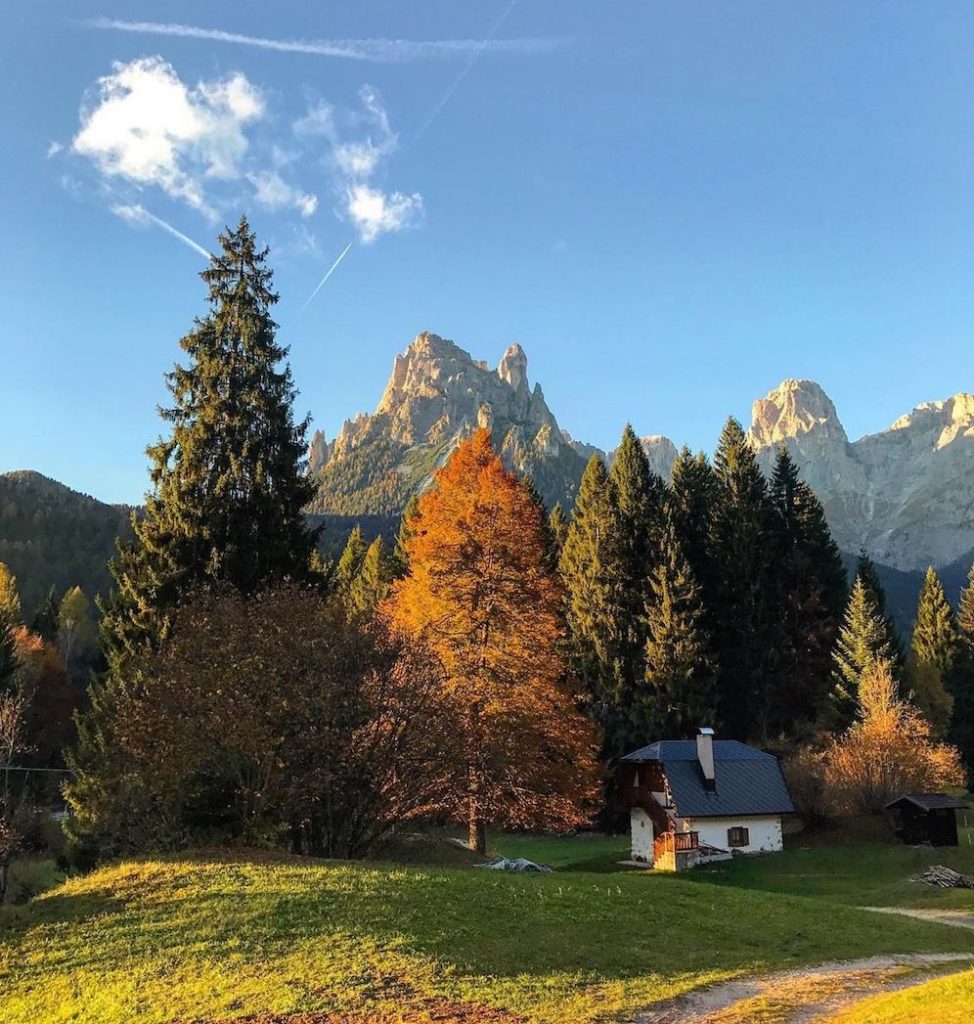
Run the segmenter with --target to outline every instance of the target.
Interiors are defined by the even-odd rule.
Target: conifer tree
[[[569,521],[560,504],[556,503],[548,518],[548,525],[554,545],[556,557],[556,565],[561,556],[569,526]]]
[[[731,417],[725,425],[715,454],[714,469],[717,480],[717,494],[712,533],[716,583],[716,645],[719,668],[719,705],[724,726],[733,738],[764,738],[769,730],[767,693],[772,609],[770,570],[772,512],[765,481],[748,440],[739,422]]]
[[[179,344],[188,359],[165,377],[172,404],[160,412],[171,433],[149,447],[151,490],[142,513],[133,517],[134,542],[121,545],[111,568],[117,589],[102,605],[102,644],[109,663],[109,675],[91,687],[91,711],[79,724],[79,743],[68,759],[74,775],[65,793],[73,812],[73,840],[111,848],[125,822],[126,806],[145,798],[136,777],[122,765],[112,733],[113,714],[130,653],[165,636],[176,602],[201,584],[232,588],[246,597],[281,579],[308,579],[317,535],[306,527],[304,511],[316,487],[302,472],[307,420],[294,422],[292,408],[296,393],[270,311],[277,300],[265,249],[259,249],[245,217],[236,228],[221,235],[219,249],[200,276],[208,289],[209,309]]]
[[[11,688],[18,663],[13,629],[21,622],[21,607],[15,578],[4,563],[0,563],[0,696]]]
[[[15,577],[4,563],[0,563],[0,618],[10,626],[16,626],[21,624],[23,619],[21,604]]]
[[[166,376],[172,404],[160,413],[172,432],[148,448],[152,488],[142,515],[133,516],[134,542],[122,546],[111,568],[121,599],[106,610],[104,629],[112,659],[136,641],[164,634],[167,612],[181,596],[200,583],[219,582],[248,595],[275,580],[307,578],[316,537],[305,525],[304,509],[313,496],[315,484],[301,473],[308,420],[294,422],[292,409],[296,393],[285,358],[288,350],[276,341],[277,326],[269,312],[277,300],[265,249],[260,249],[245,217],[236,228],[220,236],[220,248],[200,276],[208,288],[209,310],[179,342],[189,360]]]
[[[559,571],[564,589],[569,653],[573,674],[583,683],[589,696],[592,717],[604,728],[606,745],[616,755],[627,751],[617,749],[613,738],[619,725],[614,702],[618,648],[616,607],[618,551],[613,486],[602,459],[595,454],[589,461],[581,479],[578,495],[559,563]]]
[[[837,728],[844,729],[854,721],[859,705],[859,690],[862,679],[878,662],[890,662],[892,653],[885,625],[872,591],[867,589],[861,577],[857,576],[851,592],[833,655],[832,717]]]
[[[419,527],[419,496],[414,493],[410,497],[402,515],[392,554],[392,568],[395,579],[401,578],[408,573],[408,540]]]
[[[35,612],[30,625],[31,631],[39,635],[44,639],[51,642],[56,640],[59,622],[61,601],[53,585],[49,590],[44,600]]]
[[[861,578],[864,586],[873,596],[875,604],[884,624],[890,648],[893,652],[894,669],[901,669],[906,661],[901,638],[893,619],[887,608],[885,592],[874,564],[864,549],[859,552],[857,564],[857,576]]]
[[[787,449],[782,446],[777,453],[770,490],[773,513],[772,581],[774,611],[772,653],[772,677],[769,694],[769,722],[771,731],[792,734],[798,723],[811,723],[823,708],[830,686],[832,656],[847,599],[846,576],[839,551],[831,536],[821,504],[810,487],[802,481]]]
[[[356,524],[350,533],[336,567],[335,574],[335,583],[339,592],[347,596],[355,580],[360,574],[366,554],[367,548],[361,532],[360,526]]]
[[[959,640],[956,656],[948,678],[948,689],[953,701],[953,710],[949,735],[950,740],[960,751],[967,769],[968,785],[974,784],[974,565],[971,566],[966,585],[961,593],[956,617]]]
[[[614,533],[617,540],[613,615],[616,621],[613,633],[617,638],[615,690],[613,700],[621,722],[632,721],[631,709],[640,702],[645,680],[645,656],[647,637],[645,609],[652,595],[650,577],[660,558],[660,545],[665,487],[662,481],[651,469],[644,449],[631,426],[627,423],[609,473],[613,499]],[[641,745],[650,740],[641,732],[627,731],[616,737],[619,749]]]
[[[648,638],[646,646],[645,689],[632,707],[634,732],[645,736],[690,737],[699,726],[717,724],[715,667],[705,626],[702,595],[672,524],[665,529],[662,557],[651,577],[652,594],[646,610]]]
[[[948,690],[949,679],[958,653],[960,638],[953,610],[946,597],[942,583],[933,567],[928,567],[920,593],[907,668],[907,676],[912,699],[939,735],[944,735],[950,720],[952,702]]]
[[[348,589],[348,603],[357,611],[364,614],[371,614],[388,593],[393,578],[391,561],[386,555],[382,538],[377,536],[369,546],[365,553],[358,572],[352,580]]]
[[[718,495],[717,479],[704,453],[693,455],[688,447],[684,446],[679,453],[671,474],[671,482],[666,499],[667,509],[682,550],[708,605],[713,605],[714,573],[712,546],[713,519]]]

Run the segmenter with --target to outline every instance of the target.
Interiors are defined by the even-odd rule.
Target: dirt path
[[[974,954],[954,953],[950,954],[907,954],[896,956],[878,956],[856,961],[826,963],[815,967],[785,971],[756,978],[742,978],[689,993],[636,1017],[633,1024],[746,1024],[757,1021],[767,1024],[811,1024],[816,1021],[826,1021],[837,1011],[867,996],[918,984],[940,974],[948,973],[951,966],[974,960]]]
[[[974,929],[974,913],[956,910],[895,907],[861,907],[861,909],[877,913],[895,914],[962,928]]]

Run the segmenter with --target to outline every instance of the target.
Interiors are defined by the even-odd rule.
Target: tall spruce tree
[[[646,608],[647,638],[645,657],[645,687],[631,708],[634,731],[645,736],[690,737],[699,725],[717,725],[715,665],[706,628],[702,593],[685,556],[674,526],[671,522],[665,530],[660,560],[650,577],[651,595]]]
[[[647,638],[645,611],[652,594],[650,577],[659,562],[665,488],[663,482],[651,469],[644,448],[631,427],[627,423],[609,473],[614,501],[612,505],[617,564],[614,572],[615,584],[612,593],[615,624],[613,634],[617,638],[615,691],[613,699],[621,729],[615,741],[618,749],[642,745],[651,739],[640,728],[624,728],[622,723],[633,725],[632,708],[640,703],[645,684],[645,657]]]
[[[73,841],[122,850],[126,803],[143,799],[136,780],[120,762],[112,736],[112,719],[131,650],[164,638],[172,611],[181,598],[199,585],[219,585],[250,595],[280,579],[308,579],[317,535],[306,527],[304,509],[313,496],[315,484],[302,474],[307,420],[295,422],[292,409],[296,393],[270,311],[277,300],[265,249],[260,249],[245,217],[236,228],[221,235],[219,249],[200,276],[208,289],[209,310],[179,343],[188,360],[166,376],[172,404],[160,412],[171,433],[148,448],[152,489],[142,514],[133,516],[134,542],[121,545],[112,566],[117,591],[103,605],[102,636],[110,674],[92,688],[90,713],[79,725],[79,742],[69,760],[75,774],[65,792],[73,811]]]
[[[877,609],[883,621],[890,648],[893,653],[894,666],[897,670],[902,668],[906,660],[901,637],[893,619],[888,610],[885,592],[874,563],[863,548],[859,553],[856,572],[866,589],[872,594]]]
[[[793,735],[799,723],[811,724],[822,712],[830,687],[832,656],[848,595],[845,572],[838,548],[831,536],[821,504],[809,486],[802,481],[788,451],[782,446],[777,453],[770,489],[773,517],[773,536],[771,574],[774,606],[771,683],[769,693],[769,724],[772,732]]]
[[[887,633],[886,626],[872,590],[867,588],[858,575],[853,585],[833,654],[834,663],[831,699],[831,719],[837,731],[845,729],[854,721],[860,705],[859,696],[860,683],[868,671],[879,661],[891,661],[893,653]]]
[[[367,550],[367,546],[363,538],[360,526],[356,524],[350,532],[335,571],[335,584],[339,592],[347,596],[356,578],[360,575]]]
[[[755,454],[739,422],[731,417],[723,429],[713,461],[718,490],[712,529],[712,546],[715,562],[715,637],[719,670],[719,706],[724,727],[734,738],[766,738],[769,726],[768,685],[773,613],[769,563],[771,555],[772,513],[766,482],[756,461]]]
[[[391,560],[386,554],[382,537],[377,537],[370,544],[363,557],[359,571],[348,588],[348,602],[357,612],[368,615],[374,612],[378,605],[388,595],[393,577]]]
[[[672,470],[670,487],[666,499],[668,514],[683,552],[708,604],[712,604],[714,584],[714,562],[712,548],[713,521],[718,495],[718,486],[716,476],[704,453],[693,454],[685,445],[679,453]]]
[[[974,564],[968,574],[967,583],[961,593],[957,614],[957,623],[959,639],[956,656],[948,680],[948,688],[953,701],[953,711],[949,735],[950,740],[960,750],[966,766],[969,788],[974,782]]]
[[[942,583],[933,567],[928,567],[920,593],[907,668],[907,678],[913,700],[938,734],[945,735],[950,721],[952,702],[948,687],[960,643],[960,636],[954,613],[947,599]]]
[[[304,509],[314,495],[315,483],[301,473],[308,420],[293,421],[296,392],[286,358],[288,350],[276,341],[277,326],[269,312],[279,298],[272,288],[272,272],[267,265],[268,250],[259,248],[245,216],[236,228],[219,236],[219,250],[200,276],[208,289],[209,310],[179,342],[189,361],[166,375],[172,404],[160,412],[172,432],[148,448],[152,486],[143,514],[132,517],[136,541],[121,547],[112,569],[121,600],[106,612],[104,627],[112,655],[133,642],[164,633],[166,613],[182,595],[200,583],[226,584],[246,595],[282,578],[304,579],[308,575],[316,537],[306,526]]]
[[[15,578],[4,563],[0,563],[0,695],[12,688],[18,665],[13,630],[21,622],[21,607]]]
[[[391,564],[394,578],[398,579],[403,577],[409,572],[408,553],[408,541],[418,527],[419,521],[419,496],[414,493],[410,497],[403,512],[395,541],[391,560]]]
[[[569,527],[569,519],[562,508],[560,503],[556,503],[548,518],[548,524],[556,554],[556,564],[561,555]]]
[[[570,663],[574,674],[581,680],[587,691],[592,715],[604,730],[606,753],[613,757],[625,752],[618,748],[617,736],[620,725],[615,705],[618,651],[616,600],[619,584],[614,488],[601,458],[596,455],[589,460],[581,480],[577,499],[559,562],[559,571],[564,589]]]

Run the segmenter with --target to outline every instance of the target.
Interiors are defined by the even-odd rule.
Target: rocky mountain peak
[[[517,343],[513,343],[505,352],[497,368],[497,373],[500,378],[517,390],[526,390],[528,386],[527,377],[527,357],[522,347]]]
[[[753,403],[750,435],[753,443],[759,448],[780,443],[804,434],[816,433],[820,439],[845,444],[848,440],[832,401],[821,387],[813,381],[789,379]]]

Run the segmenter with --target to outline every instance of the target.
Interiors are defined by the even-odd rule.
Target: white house
[[[683,870],[705,862],[728,859],[736,854],[750,854],[782,850],[781,815],[795,812],[776,757],[734,740],[715,740],[713,729],[701,728],[695,740],[662,740],[622,757],[619,778],[622,799],[630,810],[633,859],[663,870]]]

